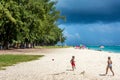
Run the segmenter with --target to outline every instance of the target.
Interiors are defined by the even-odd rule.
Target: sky
[[[58,26],[63,29],[65,29],[63,33],[64,33],[64,36],[66,36],[66,41],[64,42],[68,45],[78,45],[82,44],[89,45],[120,45],[120,0],[58,0],[58,3],[56,5],[57,11],[58,9],[61,13],[61,15],[66,16],[66,21],[59,21],[59,25]]]

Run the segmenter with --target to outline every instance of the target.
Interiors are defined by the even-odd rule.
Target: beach
[[[111,53],[102,51],[98,51],[86,49],[65,48],[59,48],[57,49],[41,49],[33,50],[33,52],[28,50],[29,51],[24,52],[18,51],[17,54],[25,54],[30,55],[28,54],[39,55],[45,55],[45,56],[37,60],[32,61],[28,62],[18,63],[20,64],[15,64],[14,66],[10,66],[5,69],[7,70],[1,70],[0,73],[0,80],[120,80],[120,63],[119,65],[120,59],[120,54],[118,53]],[[108,56],[110,56],[113,63],[113,70],[115,74],[113,77],[112,74],[109,69],[107,76],[102,75],[105,74],[106,71],[107,61]],[[70,61],[72,56],[75,56],[76,69],[73,71],[71,71],[71,66]],[[0,53],[6,53],[10,54],[10,51],[8,52],[1,51]],[[11,52],[14,54],[17,52]]]

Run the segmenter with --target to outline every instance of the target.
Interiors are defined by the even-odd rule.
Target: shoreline
[[[113,53],[120,53],[120,46],[105,46],[102,48],[101,48],[98,46],[88,46],[88,48],[92,50],[103,51]]]
[[[90,50],[97,51],[110,53],[116,54],[120,54],[120,52],[109,51],[101,50],[89,49],[87,50]]]

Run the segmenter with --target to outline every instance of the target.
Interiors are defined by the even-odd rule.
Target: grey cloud
[[[66,16],[67,20],[67,23],[90,23],[102,21],[103,22],[113,22],[120,21],[120,0],[59,0],[57,6],[56,4],[58,10],[59,9],[61,11],[62,15]]]

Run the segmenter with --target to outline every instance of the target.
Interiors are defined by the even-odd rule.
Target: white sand
[[[65,49],[52,49],[51,51],[45,52],[44,57],[38,60],[27,62],[22,63],[14,65],[14,66],[7,67],[6,70],[4,70],[0,71],[0,80],[120,80],[120,54],[104,52],[89,50],[83,50],[71,48],[67,48]],[[111,56],[113,63],[113,71],[115,72],[115,76],[111,76],[112,74],[109,70],[108,75],[104,76],[100,76],[100,74],[104,74],[105,72],[106,67],[107,63],[107,57],[110,56]],[[70,60],[73,55],[75,56],[76,66],[76,70],[74,71],[70,71],[71,67]],[[42,53],[38,51],[35,53],[34,51],[34,54],[38,54]],[[54,61],[51,60],[54,59]],[[49,54],[46,54],[47,53]],[[83,73],[85,74],[82,74]]]

